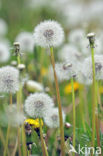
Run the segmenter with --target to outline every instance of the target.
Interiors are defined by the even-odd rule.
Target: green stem
[[[17,60],[18,65],[21,63],[20,56],[18,53]]]
[[[59,117],[60,130],[61,144],[61,152],[62,156],[66,155],[65,154],[65,149],[64,134],[64,128],[63,124],[62,109],[60,95],[59,87],[57,78],[55,68],[55,62],[53,50],[53,47],[50,48],[50,52],[51,56],[50,54],[51,58],[51,61],[54,73],[55,84],[56,86],[57,99],[58,103]]]
[[[75,112],[75,98],[74,87],[73,78],[71,78],[71,82],[72,90],[72,95],[73,109],[73,146],[75,149],[75,129],[76,125]],[[73,154],[74,156],[74,153]]]
[[[8,144],[10,131],[10,124],[8,123],[7,133],[6,138],[5,146],[4,150],[4,154],[2,155],[6,156],[8,149]],[[12,94],[10,93],[9,97],[10,95],[10,106],[12,106]]]
[[[41,119],[39,119],[40,129],[40,135],[42,148],[43,156],[48,156],[48,153],[47,148],[45,142],[43,138],[43,134],[42,129]]]
[[[96,108],[97,97],[96,92],[96,86],[95,73],[95,66],[94,53],[94,49],[93,45],[90,45],[91,49],[92,62],[92,66],[93,78],[92,90],[93,94],[92,110],[92,147],[96,146],[95,145],[95,130],[96,116],[95,114]],[[93,156],[93,152],[92,155]]]
[[[81,84],[79,87],[79,99],[80,105],[79,103],[80,108],[79,106],[80,110],[81,118],[84,131],[86,131],[85,123],[84,114],[84,107],[83,102],[84,104],[83,99],[83,86]]]

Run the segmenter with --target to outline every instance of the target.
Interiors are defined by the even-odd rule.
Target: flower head
[[[6,112],[7,120],[10,125],[14,127],[19,126],[23,124],[25,119],[26,119],[25,114],[24,116],[23,112],[17,110],[17,106],[13,104],[12,106],[8,106],[5,111]]]
[[[67,45],[66,43],[62,48],[60,52],[58,54],[59,59],[65,61],[67,61],[73,64],[76,63],[78,62],[76,61],[80,61],[82,57],[81,53],[79,53],[77,48],[72,44]]]
[[[93,77],[92,66],[92,62],[91,57],[89,57],[85,59],[83,64],[82,67],[82,72],[84,76],[83,75],[84,79],[86,79],[87,83],[90,84],[92,83]],[[103,55],[96,55],[94,56],[95,62],[95,76],[97,80],[102,80],[103,78],[103,61],[102,61],[103,59]]]
[[[28,32],[22,32],[16,37],[16,41],[20,43],[20,47],[21,51],[26,52],[33,52],[34,45],[34,41],[33,38],[32,33]]]
[[[2,63],[8,61],[10,57],[9,46],[8,48],[7,44],[1,42],[0,45],[0,62]]]
[[[48,127],[52,128],[56,128],[59,127],[59,118],[58,109],[56,108],[52,108],[50,112],[51,113],[47,113],[49,114],[44,117],[44,121]],[[64,112],[62,112],[63,118],[63,122],[65,122],[65,116]]]
[[[19,71],[15,68],[10,66],[6,66],[1,68],[0,69],[0,92],[5,92],[16,93],[14,92],[18,91],[19,87]]]
[[[54,104],[53,101],[47,94],[43,93],[34,93],[36,94],[32,94],[26,99],[25,104],[25,110],[28,115],[32,117],[36,117],[41,118],[45,116],[45,115],[48,111]]]
[[[64,38],[64,33],[62,28],[59,23],[58,23],[55,21],[54,21],[51,20],[42,22],[35,28],[34,33],[34,39],[36,44],[42,47],[49,47],[54,46],[54,47],[58,46],[63,42]]]
[[[78,45],[78,43],[80,43],[83,39],[85,36],[85,32],[81,29],[74,29],[76,30],[72,30],[69,34],[68,38],[71,43]]]
[[[59,81],[68,80],[70,79],[73,74],[72,65],[71,63],[69,67],[64,67],[67,65],[64,63],[56,63],[55,66],[56,73]]]
[[[4,36],[7,32],[7,26],[6,22],[2,19],[0,17],[0,36]]]
[[[40,125],[38,117],[37,119],[27,119],[23,122],[26,124],[27,123],[35,129],[40,128]],[[41,123],[43,127],[43,120],[41,120]]]

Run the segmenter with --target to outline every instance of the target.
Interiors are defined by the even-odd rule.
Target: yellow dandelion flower
[[[64,91],[65,94],[68,94],[72,92],[72,87],[70,82],[69,84],[65,86]],[[74,82],[74,91],[77,91],[79,88],[79,83],[78,82]]]
[[[47,74],[47,69],[44,67],[42,67],[41,70],[41,74],[42,76],[46,76]]]
[[[34,129],[36,129],[40,127],[39,121],[38,117],[37,119],[26,119],[24,122],[24,124],[27,123],[31,125]],[[41,123],[43,127],[43,120],[41,118]]]

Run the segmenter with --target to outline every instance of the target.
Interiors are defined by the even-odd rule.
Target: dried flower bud
[[[90,45],[94,46],[95,38],[95,33],[91,33],[87,34],[87,36],[88,40],[89,38]]]
[[[12,61],[11,64],[12,66],[16,67],[17,65],[17,61]]]
[[[65,126],[66,128],[70,128],[71,126],[71,124],[67,122],[66,121]]]
[[[20,43],[18,42],[14,42],[14,44],[13,44],[15,48],[15,52],[16,56],[20,55]]]
[[[19,64],[18,67],[19,70],[22,71],[25,69],[25,65],[23,64]]]

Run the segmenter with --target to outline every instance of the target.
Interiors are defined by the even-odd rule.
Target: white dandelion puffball
[[[58,55],[59,59],[63,61],[67,61],[73,64],[77,63],[78,60],[79,62],[82,58],[82,56],[80,52],[79,53],[77,47],[72,44],[67,45],[69,44],[65,44],[62,48],[58,53]]]
[[[49,20],[47,21],[42,22],[35,28],[34,32],[34,36],[35,44],[40,46],[43,47],[53,47],[51,46],[55,47],[58,46],[63,42],[64,38],[64,32],[60,24],[55,21]]]
[[[0,36],[2,36],[6,35],[6,34],[8,30],[8,28],[6,22],[4,20],[0,18]]]
[[[8,48],[7,44],[0,42],[0,63],[2,63],[8,61],[10,57],[9,46]]]
[[[59,81],[60,82],[64,80],[69,80],[73,74],[72,66],[70,63],[70,67],[65,68],[65,63],[56,63],[55,65],[55,69],[57,77]]]
[[[18,92],[19,86],[19,71],[15,68],[10,66],[6,66],[1,68],[0,69],[0,92],[4,92],[15,93],[17,90]]]
[[[25,111],[28,115],[32,117],[36,117],[40,118],[44,117],[44,116],[48,111],[49,109],[53,107],[54,104],[52,98],[50,98],[47,94],[43,93],[34,93],[36,94],[32,94],[26,99],[25,104]]]
[[[85,33],[83,29],[76,29],[74,30],[73,30],[69,33],[68,38],[69,42],[76,44],[76,45],[80,43],[85,37]]]
[[[44,89],[43,85],[42,84],[32,80],[28,80],[26,83],[27,90],[32,92],[37,91],[43,91]]]
[[[24,122],[24,121],[26,118],[23,112],[17,110],[17,106],[14,104],[11,106],[6,107],[6,110],[5,110],[7,117],[7,121],[10,125],[14,127],[21,126]]]
[[[103,78],[103,55],[96,55],[94,56],[95,62],[95,76],[97,80],[102,80]],[[85,71],[84,75],[86,76],[84,77],[88,77],[86,78],[90,80],[89,81],[91,84],[93,79],[92,76],[93,78],[92,66],[92,62],[91,57],[89,57],[85,59],[83,66],[83,70]]]
[[[59,116],[58,109],[56,108],[52,108],[49,113],[45,116],[44,117],[44,121],[47,126],[51,128],[55,128],[59,127]],[[64,112],[62,112],[63,120],[63,124],[65,121],[65,116]]]
[[[34,46],[34,41],[32,33],[28,32],[22,32],[16,37],[16,41],[20,43],[20,47],[21,51],[26,52],[33,52]]]

